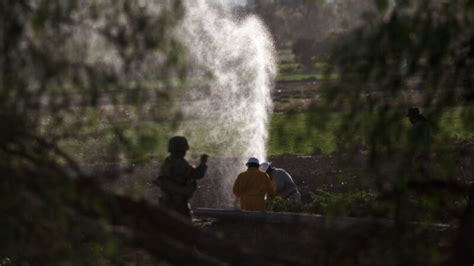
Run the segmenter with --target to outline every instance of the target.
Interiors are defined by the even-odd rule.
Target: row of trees
[[[258,0],[254,2],[253,11],[259,15],[265,21],[274,37],[278,47],[283,48],[290,46],[297,62],[303,65],[305,68],[310,69],[315,61],[326,60],[332,46],[343,33],[361,23],[363,14],[374,9],[373,1],[348,1],[304,0],[290,1],[278,0],[270,1]]]

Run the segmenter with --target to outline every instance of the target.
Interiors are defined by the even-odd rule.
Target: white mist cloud
[[[255,16],[240,18],[234,17],[229,6],[224,6],[223,2],[197,1],[184,1],[186,13],[177,33],[187,50],[190,64],[190,80],[198,78],[201,83],[186,90],[180,106],[184,116],[184,122],[177,132],[188,137],[192,146],[201,149],[203,152],[207,150],[222,158],[235,159],[236,163],[212,165],[220,176],[222,202],[230,203],[231,186],[236,176],[242,169],[247,158],[254,155],[263,161],[266,157],[266,144],[268,137],[268,124],[272,110],[271,91],[276,71],[275,53],[272,38],[261,20]],[[245,1],[230,1],[234,4]]]

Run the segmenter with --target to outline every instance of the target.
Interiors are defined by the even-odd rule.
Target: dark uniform
[[[413,151],[412,160],[415,172],[416,172],[419,178],[425,179],[431,177],[431,150],[432,139],[431,132],[431,126],[428,120],[420,113],[418,108],[414,107],[408,109],[408,112],[407,116],[412,124],[413,128],[411,134],[410,139]]]
[[[204,176],[207,169],[206,161],[207,159],[207,155],[202,155],[200,165],[196,168],[191,166],[184,158],[186,152],[189,148],[187,141],[184,137],[174,137],[170,139],[168,151],[172,154],[167,157],[161,166],[159,175],[157,181],[157,185],[160,187],[162,194],[160,198],[160,204],[164,207],[173,210],[190,219],[191,217],[188,201],[192,196],[197,187],[196,180],[200,179]]]

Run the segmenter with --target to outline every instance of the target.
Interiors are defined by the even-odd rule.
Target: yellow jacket
[[[265,194],[268,194],[268,196],[273,197],[276,192],[274,185],[267,174],[258,170],[259,169],[251,166],[248,170],[238,175],[233,187],[233,192],[236,197],[240,198],[240,205],[242,210],[257,211],[265,211]]]

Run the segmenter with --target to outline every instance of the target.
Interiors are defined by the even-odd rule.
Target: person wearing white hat
[[[272,166],[271,162],[263,162],[259,168],[261,172],[267,173],[274,184],[276,188],[276,195],[284,199],[291,199],[297,201],[301,201],[301,195],[297,187],[289,173],[283,169],[279,168],[276,168]]]
[[[247,171],[240,173],[235,182],[233,188],[233,192],[236,197],[240,199],[240,206],[242,210],[253,211],[265,211],[265,194],[269,197],[273,197],[276,191],[274,186],[269,177],[266,173],[259,171],[259,160],[254,157],[250,157],[246,164],[248,168]]]

